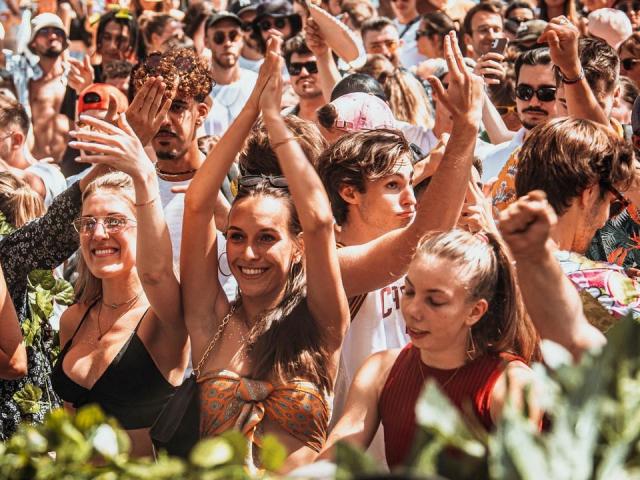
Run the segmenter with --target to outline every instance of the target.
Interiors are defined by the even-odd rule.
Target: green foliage
[[[17,433],[4,443],[0,443],[0,478],[8,480],[19,479],[54,480],[64,479],[75,480],[95,479],[106,480],[173,480],[177,479],[196,480],[264,479],[273,478],[268,472],[258,472],[251,475],[244,465],[247,451],[247,440],[238,432],[229,432],[219,437],[204,440],[195,446],[188,462],[160,453],[157,460],[145,459],[134,459],[129,456],[130,442],[128,435],[119,428],[116,421],[105,416],[99,407],[92,405],[78,410],[75,417],[62,409],[55,409],[47,415],[42,425],[22,424]],[[261,458],[265,466],[279,468],[286,455],[284,448],[272,437],[266,436]]]
[[[413,455],[407,465],[398,472],[409,478],[418,473],[442,476],[453,479],[528,479],[598,480],[640,477],[640,324],[629,317],[620,321],[607,333],[608,343],[601,351],[583,355],[580,363],[574,365],[568,352],[554,344],[543,345],[546,364],[553,367],[534,366],[537,387],[535,399],[547,414],[548,426],[543,432],[529,420],[523,411],[507,402],[496,430],[488,434],[464,423],[459,413],[433,382],[425,386],[416,408],[418,427]],[[341,478],[354,478],[363,473],[371,474],[371,470],[362,468],[361,454],[352,450],[346,455],[338,456],[338,471],[352,471],[353,475]]]

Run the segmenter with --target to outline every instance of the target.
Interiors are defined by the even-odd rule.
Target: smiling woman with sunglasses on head
[[[67,405],[76,408],[95,402],[108,414],[115,417],[131,437],[134,456],[148,456],[153,452],[148,430],[177,385],[181,383],[188,359],[187,336],[183,321],[179,287],[173,268],[171,244],[159,197],[157,174],[138,139],[122,114],[117,127],[85,115],[79,118],[93,129],[73,132],[77,140],[70,144],[85,153],[81,161],[103,164],[125,173],[111,173],[94,180],[83,193],[82,215],[73,222],[80,239],[79,279],[76,284],[77,303],[66,311],[61,320],[60,341],[62,350],[52,376],[53,387]]]
[[[348,324],[348,306],[339,272],[331,207],[321,182],[280,114],[282,81],[278,39],[270,39],[267,54],[255,87],[245,107],[195,176],[186,194],[181,260],[181,277],[186,324],[191,338],[193,364],[197,366],[201,411],[200,431],[202,436],[214,436],[235,428],[243,432],[250,446],[248,463],[251,467],[259,462],[258,452],[264,434],[274,433],[288,451],[285,471],[308,462],[322,447],[326,436],[330,409],[328,397],[333,390],[341,344]],[[232,206],[227,227],[227,259],[240,288],[236,301],[229,304],[217,281],[218,259],[211,192],[218,189],[261,110],[271,144],[286,177],[266,177],[255,175],[240,180],[238,194]]]

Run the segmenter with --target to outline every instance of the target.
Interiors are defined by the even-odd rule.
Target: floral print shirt
[[[33,315],[28,306],[28,276],[35,269],[52,270],[72,255],[78,248],[78,236],[72,225],[72,221],[81,213],[81,192],[77,181],[56,198],[45,215],[29,223],[0,239],[0,259],[4,272],[9,293],[15,306],[20,324],[24,332],[25,322],[31,321]],[[0,380],[0,440],[4,440],[14,433],[21,421],[30,421],[41,422],[47,412],[61,404],[51,385],[50,378],[52,362],[50,354],[57,345],[57,338],[48,322],[44,322],[33,345],[27,346],[28,372],[22,379],[8,381]]]

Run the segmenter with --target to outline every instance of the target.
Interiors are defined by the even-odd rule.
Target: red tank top
[[[382,390],[378,405],[381,420],[384,427],[385,450],[387,462],[390,468],[401,465],[411,451],[416,428],[415,409],[418,397],[422,390],[425,380],[433,378],[440,386],[444,385],[444,392],[456,407],[462,412],[464,406],[470,402],[476,417],[488,431],[493,427],[490,411],[491,392],[507,362],[522,359],[508,354],[495,355],[487,354],[464,365],[458,370],[443,370],[427,366],[421,362],[418,349],[409,343],[400,353],[393,366]]]

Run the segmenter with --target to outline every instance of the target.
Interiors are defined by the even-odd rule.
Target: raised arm
[[[334,229],[334,220],[328,196],[318,175],[287,126],[280,112],[280,100],[282,93],[282,78],[279,69],[270,79],[260,98],[260,103],[270,142],[285,176],[300,220],[304,236],[306,277],[307,281],[307,301],[310,311],[319,324],[326,328],[327,340],[331,351],[336,352],[340,349],[349,322],[349,309],[340,274]]]
[[[550,233],[557,220],[554,212],[547,202],[545,192],[533,191],[518,200],[501,213],[499,228],[516,261],[518,282],[527,311],[541,336],[561,344],[577,358],[586,350],[602,345],[606,341],[601,332],[590,324],[585,316],[581,300],[575,287],[563,272],[553,254]]]
[[[159,192],[157,178],[153,164],[146,154],[143,146],[123,114],[118,120],[118,126],[87,116],[82,116],[81,120],[94,129],[72,132],[77,141],[69,143],[71,147],[87,152],[81,161],[104,165],[128,174],[133,180],[136,198],[135,203],[137,226],[137,241],[136,266],[146,296],[154,312],[161,322],[173,330],[183,328],[179,285],[173,269],[171,241],[159,198]]]
[[[429,79],[435,93],[453,116],[453,129],[445,150],[444,156],[429,185],[419,202],[414,222],[405,228],[392,231],[364,245],[342,248],[339,252],[340,264],[344,285],[349,297],[380,288],[401,277],[406,271],[418,242],[428,231],[447,231],[455,226],[463,205],[469,179],[483,101],[483,80],[466,69],[454,32],[445,38],[445,57],[449,67],[450,82],[447,92],[435,76]]]
[[[591,120],[610,127],[610,122],[604,111],[599,105],[595,96],[585,77],[578,53],[580,32],[566,17],[560,16],[551,20],[543,33],[538,39],[538,43],[548,43],[553,64],[558,68],[564,80],[563,82],[568,114],[574,117]]]
[[[342,78],[333,57],[332,51],[328,46],[317,24],[313,18],[309,17],[306,22],[305,29],[305,40],[308,47],[316,57],[319,79],[324,98],[327,103],[331,101],[331,95],[334,87]]]
[[[21,330],[13,303],[8,293],[7,287],[1,267],[0,269],[0,379],[5,380],[13,380],[23,377],[27,372],[27,357]]]
[[[211,312],[215,312],[215,318],[221,320],[228,311],[228,302],[218,281],[217,229],[214,215],[217,195],[230,168],[259,114],[258,98],[275,66],[274,61],[268,55],[262,66],[252,94],[242,110],[220,140],[210,152],[191,182],[185,196],[185,202],[181,248],[181,280],[183,305],[186,323],[191,336],[196,332],[209,334],[218,325],[211,325],[210,318]],[[269,39],[267,54],[279,47],[277,39]],[[203,294],[203,286],[206,286],[206,294]]]

